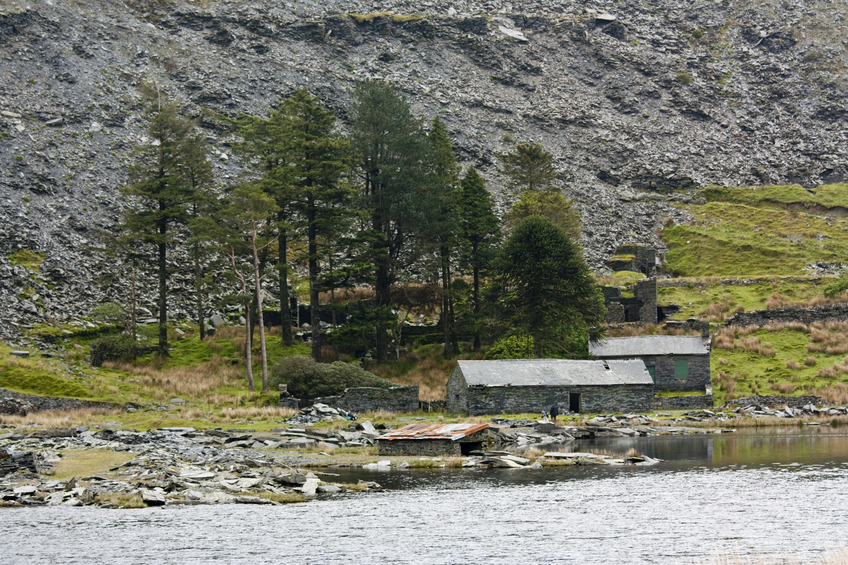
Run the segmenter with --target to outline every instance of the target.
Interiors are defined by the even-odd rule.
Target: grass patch
[[[252,495],[281,504],[286,504],[306,502],[307,500],[302,494],[295,492],[276,493],[272,492],[264,491],[263,492],[253,493]]]
[[[136,494],[120,493],[102,493],[98,495],[97,499],[99,503],[114,506],[114,507],[127,509],[132,508],[146,508],[147,506],[143,501],[140,495]]]
[[[685,276],[778,275],[793,275],[802,272],[805,266],[818,262],[841,262],[848,253],[848,220],[844,216],[844,208],[839,206],[840,216],[819,215],[820,207],[827,213],[835,210],[840,184],[817,188],[808,199],[801,191],[808,192],[800,187],[728,188],[713,188],[703,191],[709,201],[705,204],[684,206],[694,217],[692,224],[670,226],[663,230],[662,237],[669,249],[666,258],[668,268],[676,274]]]
[[[671,319],[683,320],[693,317],[700,317],[716,322],[722,322],[737,312],[747,312],[794,304],[813,304],[821,301],[825,289],[834,279],[830,277],[759,277],[743,279],[731,278],[706,277],[701,279],[681,278],[658,281],[658,303],[663,304],[677,304],[681,308]]]
[[[110,468],[124,463],[134,458],[135,454],[105,450],[74,450],[61,452],[62,458],[54,466],[52,475],[55,480],[67,480],[74,477],[82,477],[107,474]]]
[[[41,368],[31,362],[9,358],[0,362],[0,387],[5,388],[19,392],[37,395],[66,397],[83,398],[90,398],[94,396],[90,388],[68,378],[62,377]]]
[[[755,395],[774,395],[791,396],[816,395],[831,403],[842,404],[848,402],[848,359],[842,351],[848,352],[848,323],[816,324],[809,326],[798,324],[780,324],[761,328],[751,327],[743,328],[732,326],[721,330],[713,340],[712,372],[714,396],[717,404],[737,398]]]
[[[21,249],[7,256],[12,265],[20,265],[34,272],[40,272],[40,267],[45,257],[46,256],[42,253],[35,252],[28,249]]]

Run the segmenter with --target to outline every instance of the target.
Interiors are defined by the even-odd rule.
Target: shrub
[[[100,367],[106,361],[122,361],[126,362],[135,360],[139,353],[139,350],[135,341],[131,336],[120,334],[105,337],[92,342],[90,347],[91,363],[93,367]]]
[[[522,359],[533,358],[535,349],[533,337],[529,335],[512,335],[500,340],[493,345],[486,354],[484,358],[488,360],[507,359]]]
[[[329,364],[317,363],[309,357],[301,356],[293,356],[282,359],[272,371],[270,385],[276,389],[280,384],[287,384],[289,393],[296,397],[310,400],[318,397],[342,394],[346,388],[355,387],[369,387],[390,388],[396,385],[390,381],[381,378],[353,364],[338,361]]]
[[[115,302],[107,302],[93,309],[91,313],[91,316],[94,321],[104,324],[114,324],[112,325],[124,324],[128,318],[126,310],[119,304]]]

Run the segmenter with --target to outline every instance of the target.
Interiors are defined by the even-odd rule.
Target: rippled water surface
[[[640,438],[575,445],[575,450],[602,449],[618,452],[631,448],[664,459],[660,465],[649,467],[590,467],[529,470],[396,471],[365,475],[362,471],[339,479],[373,478],[388,488],[383,492],[358,494],[280,507],[227,505],[128,510],[50,507],[0,511],[0,563],[547,563],[710,563],[718,556],[753,555],[780,557],[799,563],[816,561],[829,551],[848,547],[848,433],[822,429],[803,431],[797,429],[763,434],[743,433],[717,436]]]

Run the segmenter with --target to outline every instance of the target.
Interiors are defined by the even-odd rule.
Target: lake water
[[[381,482],[386,491],[354,494],[280,507],[230,505],[174,507],[137,510],[49,507],[0,510],[0,563],[113,563],[117,564],[192,563],[572,563],[577,564],[722,563],[739,555],[743,564],[753,557],[771,562],[814,563],[833,552],[848,556],[848,431],[823,427],[720,435],[621,439],[571,444],[572,450],[601,449],[622,453],[631,447],[664,461],[653,467],[580,467],[534,470],[466,470],[350,472],[339,478],[347,482],[360,478]]]

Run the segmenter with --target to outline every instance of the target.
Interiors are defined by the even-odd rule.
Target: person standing
[[[555,422],[559,413],[559,412],[557,404],[553,404],[551,408],[549,413],[550,413],[551,420]]]

